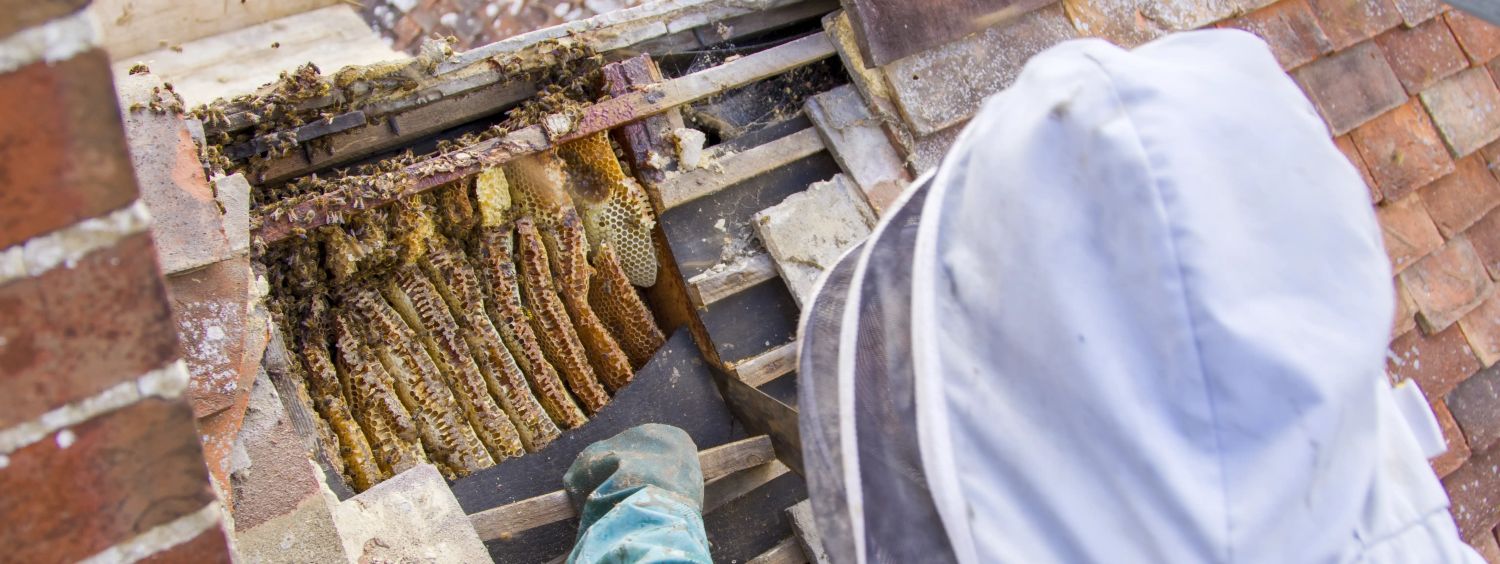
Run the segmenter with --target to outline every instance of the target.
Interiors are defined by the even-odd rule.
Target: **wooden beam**
[[[766,551],[748,561],[747,564],[803,564],[810,561],[797,543],[795,537],[788,537]]]
[[[822,137],[834,159],[853,181],[877,216],[881,216],[912,180],[904,165],[904,161],[881,126],[881,121],[872,114],[865,102],[853,86],[843,85],[835,89],[812,96],[804,103],[804,110]]]
[[[763,282],[778,277],[775,266],[770,256],[764,252],[739,259],[735,262],[708,270],[695,276],[688,281],[689,297],[695,307],[702,308]]]
[[[798,343],[794,341],[771,348],[752,357],[735,364],[731,370],[735,377],[755,388],[796,370],[797,352]]]
[[[263,243],[271,243],[293,235],[298,231],[338,222],[362,209],[382,206],[475,174],[485,169],[574,140],[623,125],[714,94],[815,62],[833,55],[833,47],[824,34],[820,32],[718,66],[655,85],[584,108],[580,117],[575,120],[562,115],[563,122],[547,130],[537,125],[425,159],[397,172],[345,181],[356,183],[363,179],[376,187],[356,190],[347,186],[302,202],[274,216],[259,216],[254,235]],[[819,149],[823,145],[811,129],[795,135],[811,138]]]
[[[822,151],[825,147],[821,139],[812,127],[742,152],[714,160],[707,160],[697,169],[674,176],[662,184],[660,191],[664,208],[669,210],[715,193],[728,187]]]
[[[565,520],[577,516],[564,490],[557,491],[471,514],[469,518],[482,541],[496,540],[540,526]],[[741,470],[757,467],[776,460],[769,437],[758,436],[700,451],[699,460],[705,482],[710,482]]]
[[[789,468],[776,459],[772,461],[728,475],[705,485],[704,502],[702,512],[706,514],[713,512],[726,504],[747,494],[777,478],[790,472]]]
[[[786,513],[792,527],[794,534],[807,560],[814,564],[826,564],[830,561],[822,542],[821,535],[817,529],[810,500],[804,500],[786,509]]]

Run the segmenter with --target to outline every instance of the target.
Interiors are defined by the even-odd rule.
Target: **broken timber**
[[[580,116],[561,131],[555,128],[549,133],[540,125],[529,126],[504,135],[419,161],[394,174],[369,178],[384,183],[374,194],[354,194],[346,187],[320,195],[273,216],[259,216],[260,224],[253,233],[261,242],[270,243],[295,235],[297,229],[309,229],[337,222],[361,209],[381,206],[478,173],[482,170],[589,135],[614,128],[729,89],[775,75],[832,56],[835,50],[824,33],[819,32],[721,65],[654,85],[584,108]],[[813,130],[793,135],[810,135],[820,149],[822,144]]]
[[[695,307],[702,308],[763,282],[778,277],[775,266],[770,256],[765,253],[757,253],[716,269],[700,273],[688,281],[689,297]]]
[[[537,527],[575,517],[576,513],[565,491],[560,490],[472,514],[469,518],[481,540],[485,542],[504,538]],[[758,436],[704,450],[699,453],[699,462],[705,482],[712,482],[740,471],[765,465],[776,460],[770,439],[765,436]]]

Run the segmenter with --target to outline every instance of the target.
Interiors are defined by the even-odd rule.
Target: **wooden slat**
[[[733,263],[712,269],[699,274],[688,281],[689,296],[695,307],[702,308],[760,283],[777,277],[775,266],[770,256],[764,253],[758,253],[741,259]]]
[[[581,116],[566,132],[552,131],[550,136],[541,126],[532,126],[421,161],[388,178],[389,184],[375,193],[353,194],[347,189],[336,190],[311,199],[276,217],[262,217],[255,234],[262,242],[271,243],[293,235],[296,228],[309,229],[339,221],[361,208],[378,207],[475,174],[484,169],[589,135],[617,127],[726,90],[791,70],[834,55],[833,47],[824,33],[820,32],[733,61],[584,108]],[[799,151],[810,154],[823,145],[811,128],[799,134]],[[742,171],[754,166],[746,163],[735,166]],[[816,145],[811,150],[804,145]]]
[[[814,154],[824,149],[824,143],[812,127],[734,155],[714,160],[708,160],[698,168],[671,178],[661,186],[660,192],[663,205],[668,210],[717,192],[723,189]]]
[[[482,541],[495,540],[540,526],[568,519],[577,516],[564,490],[553,492],[472,514],[470,520]],[[710,482],[735,472],[762,465],[775,460],[770,439],[765,436],[758,436],[700,451],[699,462],[706,482]]]
[[[788,537],[766,551],[747,562],[747,564],[803,564],[809,562],[801,547],[797,543],[795,537]]]
[[[797,342],[793,341],[767,350],[755,356],[737,363],[732,369],[732,373],[739,379],[754,387],[758,387],[779,377],[795,370],[797,359]]]
[[[116,61],[156,49],[228,32],[331,5],[338,4],[337,0],[290,0],[233,2],[218,0],[99,0],[91,6],[100,24],[103,46]]]
[[[789,468],[776,459],[768,462],[721,478],[705,485],[703,509],[704,515],[709,513],[789,472]]]
[[[823,545],[821,537],[816,525],[811,506],[811,500],[804,500],[786,509],[786,513],[793,529],[794,535],[808,561],[817,564],[828,564],[829,558]]]

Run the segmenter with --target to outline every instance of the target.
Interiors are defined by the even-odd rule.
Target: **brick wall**
[[[0,543],[7,547],[3,559],[25,562],[79,561],[228,561],[220,507],[209,484],[190,409],[183,396],[188,382],[150,231],[150,215],[140,203],[106,56],[97,46],[97,30],[83,0],[0,0],[0,127],[0,493]]]

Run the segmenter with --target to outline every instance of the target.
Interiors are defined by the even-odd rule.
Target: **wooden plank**
[[[757,489],[775,479],[790,472],[789,468],[783,463],[777,460],[772,461],[728,475],[705,485],[704,496],[703,513],[707,514],[732,501]]]
[[[786,509],[787,516],[791,522],[795,537],[806,559],[813,564],[828,564],[830,561],[815,522],[810,500],[804,500]]]
[[[470,519],[482,541],[501,539],[529,529],[575,517],[576,513],[563,489],[469,515]],[[741,470],[765,464],[775,459],[770,439],[765,436],[757,436],[699,452],[699,460],[706,483]]]
[[[349,188],[335,190],[301,203],[273,217],[257,217],[260,223],[254,234],[262,243],[270,243],[294,235],[298,229],[309,229],[339,221],[361,209],[381,206],[475,174],[484,169],[595,133],[608,130],[729,89],[787,71],[833,55],[833,47],[824,34],[820,32],[757,53],[584,108],[581,117],[574,121],[564,116],[565,124],[547,131],[540,126],[532,126],[414,163],[403,170],[367,180],[380,184],[377,188],[357,193]],[[816,133],[810,130],[799,134],[799,150],[804,156],[823,146]],[[741,174],[752,166],[746,163],[737,165]]]
[[[740,380],[754,387],[758,387],[779,377],[795,370],[797,361],[797,341],[792,341],[769,349],[755,356],[737,363],[730,371]]]
[[[843,4],[857,30],[862,54],[875,65],[882,65],[943,44],[1017,17],[1055,0],[925,0],[921,2],[906,0],[842,0]]]
[[[231,2],[215,0],[97,0],[92,7],[100,24],[102,45],[114,60],[120,60],[163,47],[172,46],[337,4],[339,0],[292,0]]]
[[[823,142],[814,129],[809,128],[804,130],[742,152],[707,162],[698,168],[673,177],[662,185],[660,191],[664,208],[669,210],[714,193],[727,187],[765,173],[825,149]]]
[[[202,38],[171,48],[158,48],[117,59],[112,66],[117,76],[123,75],[137,62],[145,62],[155,75],[172,84],[188,106],[253,92],[262,85],[276,80],[281,72],[309,62],[330,74],[347,65],[361,65],[409,58],[406,54],[393,50],[373,32],[350,5],[334,5]]]
[[[834,158],[857,186],[877,215],[882,215],[911,180],[902,158],[880,125],[880,120],[873,115],[853,86],[845,85],[809,98],[803,107]]]
[[[747,564],[802,564],[810,562],[794,537],[788,537],[770,549],[747,562]]]
[[[757,284],[776,277],[777,273],[773,262],[769,255],[764,253],[758,253],[729,264],[714,268],[699,274],[688,281],[689,297],[695,307],[702,308]]]

